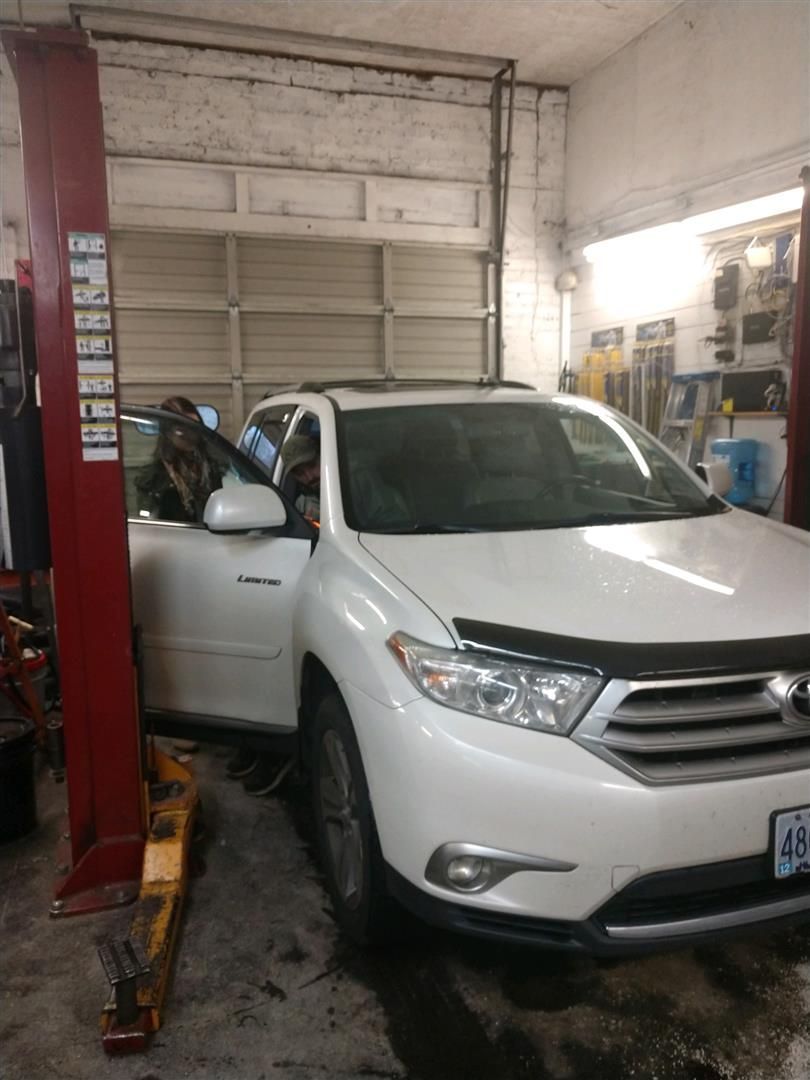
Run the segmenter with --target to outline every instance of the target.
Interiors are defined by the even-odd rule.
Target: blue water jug
[[[733,480],[733,486],[725,497],[731,504],[742,505],[749,503],[754,498],[755,471],[758,445],[757,441],[752,439],[728,438],[714,440],[711,445],[711,452],[714,460],[724,462],[730,470]]]

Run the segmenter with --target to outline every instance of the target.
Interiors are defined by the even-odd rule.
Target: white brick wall
[[[579,367],[593,330],[620,325],[625,328],[624,358],[630,359],[636,323],[674,314],[676,321],[676,370],[683,372],[716,369],[713,349],[704,348],[703,339],[714,332],[717,315],[712,306],[712,283],[716,260],[710,251],[705,271],[696,281],[670,280],[669,295],[661,295],[654,310],[644,305],[627,280],[624,301],[615,307],[602,302],[594,285],[594,269],[583,261],[582,245],[594,239],[646,227],[797,186],[799,167],[810,159],[810,6],[803,0],[748,0],[744,3],[707,3],[703,0],[689,0],[571,87],[566,168],[567,264],[576,267],[581,282],[573,296],[571,351],[572,367]],[[736,421],[734,436],[756,438],[762,446],[756,487],[759,504],[769,503],[785,465],[784,423],[771,417]],[[769,366],[785,362],[776,344],[745,347],[746,367]],[[708,440],[728,435],[728,420],[713,420]],[[724,252],[740,256],[749,236]],[[752,280],[744,267],[741,289]],[[781,498],[776,501],[773,516],[781,515]],[[666,266],[654,272],[666,279]],[[738,324],[737,359],[741,356]]]
[[[694,196],[696,190],[718,183],[714,206],[759,196],[798,183],[799,166],[810,152],[810,5],[804,0],[750,0],[728,3],[689,0],[572,86],[570,93],[566,202],[569,227],[579,231],[620,214],[649,209],[646,224],[654,224],[655,206]],[[771,178],[768,171],[781,162],[791,163],[785,176]]]
[[[423,77],[311,62],[155,44],[104,41],[97,44],[108,156],[194,161],[449,182],[489,182],[489,83],[445,77]],[[552,389],[556,378],[558,303],[553,282],[559,267],[562,222],[566,94],[518,88],[505,283],[505,374]],[[5,57],[0,68],[3,220],[17,228],[21,248],[25,244],[16,115],[16,95]]]

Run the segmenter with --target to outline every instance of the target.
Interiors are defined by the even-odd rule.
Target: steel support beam
[[[794,340],[788,426],[788,454],[787,458],[784,521],[790,524],[810,531],[810,166],[806,166],[801,173],[804,191],[800,231],[799,264],[795,298]]]
[[[510,62],[493,77],[490,103],[491,115],[491,171],[492,193],[492,260],[496,269],[495,296],[495,354],[490,360],[488,375],[498,380],[503,379],[504,373],[503,355],[504,343],[503,283],[505,256],[505,243],[511,171],[516,81],[516,61]],[[506,147],[504,151],[502,134],[503,80],[508,73],[509,79],[509,98],[507,114],[507,132]]]
[[[488,373],[489,378],[499,378],[502,370],[503,329],[502,310],[502,193],[502,71],[499,71],[492,81],[490,104],[490,168],[492,205],[491,216],[491,262],[495,269],[494,322],[494,354],[489,356]]]
[[[69,234],[94,234],[109,245],[104,142],[96,55],[81,32],[45,30],[2,32],[2,42],[17,78],[33,279],[35,326],[43,420],[43,435],[62,687],[69,804],[69,849],[61,858],[52,912],[59,915],[94,910],[128,901],[137,895],[142,871],[146,815],[135,682],[123,470],[114,446],[107,445],[103,461],[82,440],[74,302]],[[114,418],[120,450],[120,426]],[[115,415],[119,413],[116,381]]]

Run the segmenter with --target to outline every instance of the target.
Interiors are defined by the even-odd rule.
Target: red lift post
[[[96,55],[81,32],[46,29],[2,32],[2,42],[18,83],[21,133],[32,262],[35,319],[62,690],[69,807],[69,854],[61,858],[51,913],[65,915],[97,910],[133,900],[140,888],[148,807],[143,779],[132,636],[132,620],[117,383],[113,364],[98,358],[114,339],[112,324],[87,346],[77,341],[77,313],[88,300],[96,305],[92,321],[101,326],[112,317],[110,280],[102,281],[109,247],[105,156]],[[95,370],[101,376],[108,370],[115,394],[105,398],[103,410],[89,404],[97,383],[78,380]],[[70,255],[82,247],[94,249],[90,285],[95,285],[95,298],[78,290],[83,268]],[[103,413],[115,410],[105,433],[83,423],[94,412]],[[79,365],[80,346],[94,358]]]
[[[788,450],[786,474],[785,509],[784,519],[787,523],[810,531],[810,166],[806,166],[801,173],[804,190],[800,232],[799,263],[795,300],[794,344],[788,426]]]

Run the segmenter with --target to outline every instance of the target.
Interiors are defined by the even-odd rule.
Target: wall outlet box
[[[745,250],[744,255],[747,263],[750,269],[758,271],[767,269],[771,267],[773,263],[773,252],[770,246],[762,243],[755,237]]]

